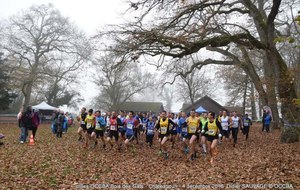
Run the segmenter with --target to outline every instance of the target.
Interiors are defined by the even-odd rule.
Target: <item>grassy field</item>
[[[218,146],[218,153],[215,167],[211,166],[207,159],[201,156],[193,162],[188,162],[179,150],[179,144],[173,149],[169,148],[170,156],[168,160],[164,160],[158,153],[158,146],[157,141],[152,149],[143,144],[135,145],[134,151],[126,152],[108,148],[104,151],[101,145],[93,149],[83,149],[81,144],[77,142],[76,128],[72,128],[59,140],[51,132],[49,126],[45,125],[40,126],[37,132],[37,140],[34,146],[18,143],[19,129],[16,125],[0,125],[0,133],[6,134],[6,138],[2,140],[6,145],[0,146],[0,189],[73,189],[87,187],[93,188],[108,187],[108,189],[129,189],[133,188],[140,189],[148,189],[162,187],[161,189],[189,189],[193,187],[197,189],[195,185],[212,184],[205,189],[235,189],[240,183],[240,187],[247,187],[242,184],[287,184],[294,189],[300,189],[300,143],[284,144],[279,143],[280,131],[273,131],[269,134],[260,132],[260,126],[256,125],[251,129],[248,141],[244,140],[243,135],[239,133],[238,145],[234,148],[229,144],[224,143]],[[204,186],[196,186],[200,189],[204,189]]]

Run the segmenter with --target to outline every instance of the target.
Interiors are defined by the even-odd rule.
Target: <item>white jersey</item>
[[[231,117],[232,123],[233,123],[232,128],[238,128],[239,126],[239,117]]]
[[[109,127],[110,125],[110,117],[108,115],[106,118],[106,126]]]
[[[221,120],[221,125],[223,130],[228,130],[229,122],[229,117],[228,116],[224,117],[222,115]]]

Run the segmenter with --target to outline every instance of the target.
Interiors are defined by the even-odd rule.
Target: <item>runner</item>
[[[236,112],[234,110],[232,114],[234,115],[231,118],[231,122],[230,127],[231,125],[232,136],[234,140],[233,146],[234,148],[237,142],[238,132],[240,127],[241,129],[242,125],[242,122],[240,118],[238,117]]]
[[[146,133],[146,127],[149,120],[149,118],[148,118],[146,113],[143,113],[141,117],[141,121],[142,125],[140,125],[141,134],[141,138],[145,138],[144,137]]]
[[[188,159],[192,161],[196,158],[195,151],[195,145],[197,137],[198,132],[197,131],[202,128],[201,122],[200,122],[199,118],[197,118],[195,114],[195,110],[194,109],[190,111],[190,116],[187,120],[187,128],[188,130],[187,139],[189,139],[189,143],[190,149],[191,150],[188,156]]]
[[[182,128],[179,124],[179,121],[182,116],[182,112],[178,112],[180,113],[178,114],[176,120],[177,118],[177,137],[176,137],[179,142],[181,141],[181,138]]]
[[[121,123],[120,119],[117,116],[116,112],[114,111],[113,110],[112,115],[110,119],[109,134],[107,139],[108,143],[112,146],[110,147],[113,148],[113,145],[112,138],[114,138],[116,145],[117,143],[118,149],[119,151],[121,147],[120,148],[120,143],[118,142],[119,138],[119,134],[118,132],[119,126]]]
[[[209,147],[210,157],[211,155],[210,163],[213,164],[214,162],[214,158],[215,158],[217,154],[217,150],[216,148],[218,141],[218,137],[219,137],[223,136],[219,133],[222,129],[220,122],[219,123],[218,119],[219,118],[215,119],[215,113],[213,112],[209,112],[208,117],[209,120],[204,127],[204,129],[200,132],[203,134],[205,134],[207,141],[207,146]]]
[[[174,124],[175,125],[170,125],[171,129],[170,131],[171,137],[172,146],[171,146],[173,149],[176,141],[177,133],[177,125],[178,121],[175,117],[175,115],[176,114],[172,113],[170,115],[170,120],[172,120]]]
[[[218,117],[217,117],[219,122],[221,123],[221,117],[223,116],[223,112],[221,111],[219,111]]]
[[[146,125],[146,143],[148,143],[149,147],[152,147],[154,135],[155,135],[155,122],[153,120],[152,116],[150,116],[148,121]]]
[[[106,112],[105,116],[106,128],[105,135],[108,136],[110,123],[111,113],[112,112]]]
[[[125,111],[120,111],[120,115],[118,117],[120,121],[119,130],[119,136],[121,137],[121,141],[125,141],[126,139],[126,135],[125,137],[126,130],[124,125],[125,119],[126,121],[126,116]]]
[[[243,133],[246,137],[245,140],[246,140],[248,139],[250,126],[252,125],[252,121],[251,120],[248,116],[248,113],[246,113],[242,120],[243,122]]]
[[[202,151],[203,155],[206,156],[207,152],[206,142],[206,138],[204,134],[203,136],[201,133],[201,137]],[[208,120],[208,115],[205,111],[204,113],[202,113],[201,123],[202,127],[201,130],[203,130],[205,125],[206,125],[209,119]]]
[[[105,129],[106,125],[105,120],[101,115],[101,113],[98,109],[95,113],[95,131],[91,134],[92,138],[96,139],[95,142],[95,147],[98,143],[97,138],[98,140],[99,136],[103,144],[103,148],[105,149],[106,145],[104,137]]]
[[[134,130],[135,132],[134,128],[136,127],[135,124],[136,118],[134,117],[134,113],[133,111],[129,111],[128,116],[129,117],[125,119],[124,124],[126,131],[126,140],[124,141],[126,149],[127,151],[129,147],[129,143],[133,141],[135,139]]]
[[[133,139],[135,139],[137,144],[139,144],[139,140],[142,129],[142,122],[140,116],[141,118],[141,114],[139,113],[134,116],[135,119],[134,123],[135,121],[134,126],[135,124],[134,130],[134,134],[135,138]]]
[[[224,138],[225,136],[225,141],[229,141],[230,131],[229,124],[230,126],[230,118],[227,114],[227,111],[223,111],[223,114],[221,118],[220,119],[221,124],[222,128],[221,135],[222,133],[222,141]]]
[[[170,124],[174,125],[173,121],[167,118],[167,114],[166,111],[162,111],[161,114],[161,116],[156,125],[156,129],[159,130],[159,136],[160,148],[160,152],[162,151],[163,154],[165,159],[168,159],[168,154],[167,149],[165,144],[168,140],[170,132]]]
[[[79,136],[78,142],[79,141],[81,141],[82,143],[83,138],[81,137],[85,136],[86,131],[87,129],[86,130],[86,125],[85,120],[87,115],[86,110],[86,109],[84,106],[81,110],[79,118],[78,118],[80,125],[77,132]]]
[[[84,148],[88,148],[89,144],[89,141],[95,141],[92,143],[93,145],[94,148],[95,146],[94,147],[95,143],[96,140],[95,135],[93,137],[92,134],[95,130],[95,116],[93,114],[93,109],[89,109],[88,113],[85,119],[86,127],[87,131],[86,132]]]
[[[180,137],[181,139],[183,150],[184,153],[187,154],[188,154],[189,151],[187,141],[187,117],[185,112],[181,112],[181,117],[179,118],[178,125],[181,129]]]

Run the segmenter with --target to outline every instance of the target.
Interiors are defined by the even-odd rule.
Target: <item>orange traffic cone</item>
[[[34,145],[34,139],[32,134],[30,137],[29,145]]]

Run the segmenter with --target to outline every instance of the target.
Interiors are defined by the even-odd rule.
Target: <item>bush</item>
[[[281,142],[284,143],[290,143],[299,142],[300,134],[300,127],[289,127],[285,129],[281,134]]]

